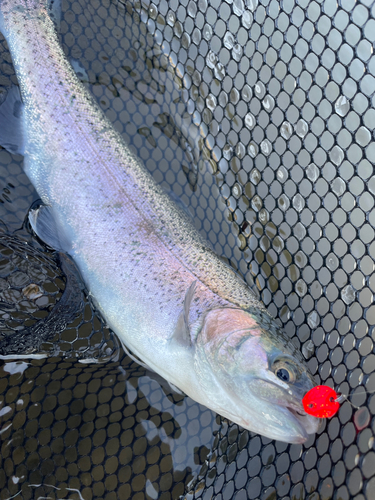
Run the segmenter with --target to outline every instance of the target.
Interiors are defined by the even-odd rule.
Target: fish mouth
[[[273,402],[257,393],[258,397],[271,404],[277,405],[279,411],[285,415],[290,421],[289,431],[285,428],[286,436],[290,431],[289,438],[289,442],[302,443],[306,441],[311,434],[317,433],[320,425],[320,419],[306,413],[302,405],[302,396],[291,393],[273,382],[267,381],[267,385],[276,387],[278,391],[282,390],[278,398]]]
[[[305,417],[307,414],[303,411],[292,406],[288,407],[286,407],[297,419]]]
[[[319,427],[319,419],[307,414],[301,405],[296,401],[292,401],[289,394],[289,402],[286,397],[283,403],[273,403],[266,399],[263,400],[267,403],[268,409],[262,414],[266,421],[268,420],[270,425],[262,430],[253,428],[254,420],[253,422],[254,415],[250,418],[245,417],[247,410],[242,401],[240,401],[232,396],[234,407],[238,407],[239,411],[234,413],[226,408],[220,408],[219,413],[225,417],[247,429],[257,432],[270,438],[280,441],[297,444],[301,444],[307,441],[311,434],[315,434]],[[267,414],[274,418],[268,419]],[[279,426],[276,419],[279,419]]]
[[[319,425],[319,419],[306,413],[302,407],[293,403],[287,403],[284,407],[286,411],[288,411],[293,417],[297,421],[301,428],[301,433],[305,434],[307,440],[308,436],[317,432]]]

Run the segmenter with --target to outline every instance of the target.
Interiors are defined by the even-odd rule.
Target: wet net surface
[[[119,344],[115,337],[94,312],[94,307],[89,297],[84,298],[82,291],[84,287],[79,274],[70,260],[61,254],[38,250],[38,242],[32,239],[31,235],[22,229],[11,235],[0,233],[0,332],[0,354],[5,356],[40,353],[84,359],[114,357],[118,354]]]
[[[224,255],[251,285],[254,281],[262,300],[306,356],[317,381],[340,389],[358,409],[345,401],[336,416],[322,423],[319,433],[303,445],[286,445],[249,433],[221,419],[189,399],[171,393],[127,357],[97,365],[84,365],[73,358],[81,345],[73,346],[78,337],[71,337],[57,357],[30,361],[5,361],[0,371],[1,405],[0,498],[60,498],[109,499],[143,498],[294,499],[375,499],[375,459],[374,444],[375,384],[373,344],[375,313],[373,304],[375,245],[374,107],[375,77],[373,47],[375,36],[375,7],[372,2],[262,1],[257,0],[141,2],[80,1],[63,3],[61,39],[68,58],[114,124],[156,178],[188,207],[198,228],[206,235],[219,255]],[[21,159],[0,150],[0,217],[11,233],[20,228],[36,195],[21,170]],[[32,302],[34,321],[51,311],[64,290],[64,277],[54,257],[46,254],[40,267],[51,265],[49,304]],[[2,43],[0,82],[5,88],[15,82],[10,57]],[[3,328],[23,328],[21,317],[14,313]],[[83,336],[86,340],[94,329],[91,308]],[[18,281],[9,288],[23,293]],[[43,280],[30,282],[47,289]],[[68,329],[79,331],[74,323]]]

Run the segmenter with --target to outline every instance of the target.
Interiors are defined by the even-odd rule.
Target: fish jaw
[[[256,397],[250,400],[247,395],[246,402],[236,394],[227,394],[227,401],[225,407],[219,407],[218,412],[219,413],[235,423],[248,430],[264,436],[271,439],[293,444],[301,444],[307,441],[310,436],[318,431],[319,424],[319,420],[305,413],[302,414],[293,407],[281,406],[276,405],[272,402],[262,402]],[[251,413],[249,413],[249,407],[251,403],[252,409]],[[235,411],[228,411],[228,408],[235,409]]]
[[[286,345],[283,337],[277,338],[267,332],[254,316],[246,311],[234,308],[220,308],[207,312],[201,331],[197,338],[195,357],[196,372],[205,393],[206,405],[248,430],[261,434],[269,438],[291,443],[303,443],[319,429],[319,419],[306,414],[303,408],[302,398],[315,384],[313,379],[306,366],[295,354],[293,345]],[[291,380],[287,383],[276,376],[281,367],[290,371]]]

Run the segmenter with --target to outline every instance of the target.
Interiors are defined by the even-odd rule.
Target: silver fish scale
[[[69,495],[78,498],[78,493],[66,490],[66,482],[85,498],[193,498],[244,499],[297,498],[374,499],[374,370],[373,337],[374,211],[373,144],[374,114],[371,104],[375,89],[372,48],[375,24],[372,1],[348,2],[242,2],[111,2],[104,0],[63,2],[62,38],[66,54],[82,62],[83,76],[104,111],[159,182],[173,189],[193,212],[195,225],[206,235],[216,251],[227,258],[250,281],[254,279],[267,309],[282,322],[288,334],[309,358],[309,365],[322,382],[339,386],[361,410],[344,402],[337,416],[324,424],[316,439],[304,445],[286,445],[253,435],[225,422],[215,427],[216,437],[206,438],[214,417],[186,400],[175,398],[173,405],[143,373],[126,369],[135,388],[121,380],[117,366],[84,367],[63,361],[34,362],[17,383],[5,370],[1,373],[4,398],[13,413],[1,415],[4,422],[1,488],[8,497],[20,491],[12,478],[24,475],[30,484],[56,484],[61,490],[46,486],[27,488],[24,480],[25,497]],[[35,194],[14,158],[0,150],[3,212],[1,219],[12,229],[18,228]],[[60,393],[60,403],[83,436],[77,439],[65,433],[65,448],[57,438],[66,431],[62,416],[47,390],[50,372]],[[34,403],[42,408],[40,415],[25,401],[16,405],[13,394],[24,383],[33,390]],[[14,78],[5,47],[1,46],[1,83],[8,86]],[[123,427],[115,433],[114,420],[105,422],[107,400]],[[78,417],[90,411],[97,430],[90,433]],[[15,418],[24,436],[6,428]],[[118,395],[125,395],[127,406],[120,406]],[[182,424],[181,415],[189,413],[189,424]],[[48,436],[47,420],[56,438]],[[29,424],[22,424],[25,414]]]
[[[26,162],[25,169],[46,205],[54,205],[63,219],[68,220],[75,241],[75,246],[67,249],[84,270],[99,269],[102,261],[107,260],[106,274],[102,273],[95,294],[92,280],[89,286],[95,297],[101,289],[109,289],[114,296],[123,295],[128,303],[134,301],[135,290],[141,288],[137,303],[146,302],[153,308],[159,308],[162,314],[149,317],[148,324],[158,340],[162,333],[164,340],[172,335],[167,326],[176,323],[176,314],[192,281],[197,280],[198,311],[192,310],[193,319],[198,317],[202,302],[209,303],[211,308],[218,305],[261,306],[243,282],[211,252],[188,219],[179,212],[162,191],[139,166],[138,162],[114,132],[106,118],[90,104],[92,97],[79,91],[78,80],[70,67],[55,50],[56,39],[51,20],[38,18],[35,22],[28,24],[15,39],[18,55],[14,62],[23,78],[19,82],[23,94],[29,141],[26,152],[30,157],[30,165]],[[162,297],[161,303],[155,289],[140,268],[146,265],[137,253],[140,245],[147,246],[147,264],[153,275],[152,280],[157,283],[176,283],[176,272],[180,273],[180,281],[169,296]],[[15,32],[25,19],[22,11],[11,11],[4,29]],[[115,301],[115,305],[108,304],[109,313],[106,318],[119,328],[126,320]],[[139,234],[128,233],[128,219],[133,220]],[[88,139],[87,144],[75,143],[75,137],[84,134]],[[48,57],[54,61],[47,75],[43,69]],[[95,168],[95,163],[111,166],[112,172]],[[121,257],[125,247],[129,256],[124,264]],[[136,281],[141,285],[132,290],[128,284]],[[133,313],[127,317],[137,317],[139,313],[131,305]],[[49,103],[58,100],[58,107],[51,109]],[[111,236],[110,242],[102,237],[108,232]],[[46,34],[42,39],[36,34],[39,30]],[[74,214],[87,213],[83,219]],[[65,161],[70,169],[61,168]],[[69,192],[62,187],[70,184]],[[46,142],[42,152],[41,141]],[[62,221],[58,230],[63,231]],[[118,184],[123,186],[119,191]]]

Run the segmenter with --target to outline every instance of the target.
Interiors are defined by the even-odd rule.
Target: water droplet
[[[293,231],[296,238],[300,240],[300,241],[303,240],[306,235],[306,230],[305,226],[298,222],[295,226]]]
[[[299,193],[295,195],[293,199],[293,206],[297,212],[301,212],[303,209],[305,205],[305,200]]]
[[[246,0],[246,5],[249,10],[253,12],[254,12],[258,5],[258,0]]]
[[[232,189],[232,193],[235,198],[239,198],[241,196],[242,192],[241,186],[237,183],[233,185]]]
[[[198,87],[200,85],[201,81],[201,74],[196,70],[195,70],[192,76],[193,83]],[[197,89],[197,93],[196,97],[197,99],[199,95],[199,91]]]
[[[188,5],[188,9],[187,10],[189,15],[193,18],[195,18],[197,11],[197,5],[195,1],[191,0]]]
[[[355,291],[351,285],[347,285],[341,292],[341,296],[343,301],[348,305],[352,303],[355,299],[356,295],[355,296]]]
[[[180,38],[181,38],[183,32],[183,28],[181,23],[178,20],[175,24],[174,29],[174,31],[177,37]]]
[[[254,210],[258,212],[262,208],[263,204],[262,200],[261,199],[258,195],[256,195],[252,198],[251,203],[251,205]]]
[[[261,175],[258,169],[255,168],[251,171],[250,176],[250,181],[255,185],[257,185],[261,180]]]
[[[225,92],[221,92],[219,96],[219,103],[224,109],[228,103],[228,96]]]
[[[196,28],[195,28],[192,35],[192,39],[194,44],[199,45],[201,41],[201,31]],[[206,60],[207,62],[207,59]]]
[[[362,126],[357,130],[355,137],[357,143],[361,146],[365,146],[370,142],[371,138],[371,133],[366,127]]]
[[[302,119],[300,119],[297,123],[295,127],[295,130],[298,136],[302,138],[305,137],[308,131],[308,124]]]
[[[302,297],[306,294],[307,290],[307,286],[305,282],[301,279],[300,279],[296,282],[295,289],[296,289],[296,293],[301,297]]]
[[[284,194],[283,194],[279,197],[278,201],[278,205],[281,210],[285,211],[289,208],[290,204],[290,201],[288,197]]]
[[[191,39],[189,34],[184,32],[181,38],[181,44],[183,48],[188,49],[191,43]]]
[[[248,84],[245,84],[242,90],[242,97],[245,102],[249,102],[251,100],[252,96],[252,90]]]
[[[230,95],[230,102],[235,105],[236,104],[238,103],[240,96],[240,95],[237,89],[235,88],[231,90]]]
[[[302,353],[306,360],[310,359],[313,354],[314,354],[315,348],[314,343],[311,341],[313,340],[309,340],[303,344],[302,349]]]
[[[260,81],[256,83],[254,89],[255,94],[259,99],[263,99],[263,96],[264,98],[266,92],[265,85],[261,82]]]
[[[344,159],[344,153],[342,149],[338,146],[337,145],[333,147],[329,155],[332,162],[337,166],[339,166],[342,162]]]
[[[228,199],[227,204],[228,207],[230,212],[233,213],[235,211],[236,207],[236,202],[233,196],[232,196]],[[234,216],[231,216],[227,219],[230,221]],[[227,213],[228,215],[228,212]]]
[[[224,37],[224,45],[227,49],[231,50],[233,47],[235,43],[235,38],[233,34],[231,32],[227,31]]]
[[[293,128],[291,124],[289,122],[285,121],[284,121],[281,126],[281,134],[284,139],[288,140],[291,136],[293,132]]]
[[[224,146],[223,151],[223,155],[225,159],[230,160],[232,158],[233,154],[233,147],[228,144]]]
[[[344,181],[340,178],[337,178],[332,181],[331,186],[333,191],[337,196],[341,196],[345,191],[346,186]]]
[[[354,423],[357,430],[357,431],[361,431],[369,425],[371,418],[370,412],[369,412],[368,408],[364,407],[358,409],[354,415]]]
[[[244,28],[249,29],[251,28],[253,21],[253,16],[250,11],[246,10],[245,11],[242,16],[242,23],[244,27]]]
[[[272,150],[272,146],[269,140],[267,139],[266,139],[262,141],[260,146],[261,148],[262,153],[266,155],[267,157],[271,152]]]
[[[209,24],[206,23],[203,28],[203,36],[207,41],[211,40],[212,36],[213,33],[212,28]]]
[[[341,116],[345,116],[348,112],[350,108],[350,104],[346,97],[345,96],[341,96],[336,100],[335,105],[335,112]]]
[[[251,113],[247,113],[245,117],[245,124],[247,128],[251,130],[254,128],[256,123],[255,118]]]
[[[263,100],[262,102],[263,106],[267,112],[271,112],[274,109],[275,105],[275,101],[273,97],[268,95],[266,95]]]
[[[208,67],[213,69],[217,63],[218,60],[217,56],[213,51],[209,51],[206,58],[206,63]]]
[[[326,261],[327,267],[332,271],[336,270],[339,264],[338,258],[334,254],[330,254]]]
[[[237,238],[237,243],[241,251],[245,249],[247,244],[246,239],[241,233]]]
[[[209,94],[206,99],[206,104],[208,108],[212,111],[214,111],[217,105],[217,101],[215,96],[211,94]]]
[[[173,27],[176,21],[176,17],[174,12],[170,10],[170,12],[169,10],[166,17],[167,23],[167,24]]]
[[[318,326],[320,319],[320,318],[317,312],[316,311],[312,311],[309,315],[307,321],[310,328],[314,329]]]
[[[240,16],[243,14],[244,10],[244,4],[243,0],[233,0],[233,10],[235,15]]]
[[[151,19],[155,20],[157,18],[158,12],[157,8],[155,4],[151,3],[149,9],[149,15]]]
[[[277,171],[277,177],[280,182],[285,182],[288,176],[288,173],[285,167],[281,165]]]
[[[235,152],[237,157],[240,159],[241,159],[245,156],[246,150],[245,145],[244,147],[243,143],[239,142],[236,146]]]
[[[308,262],[307,256],[301,251],[299,251],[295,256],[295,262],[299,268],[302,268],[306,266]]]
[[[237,43],[233,46],[232,56],[233,54],[233,59],[237,61],[237,62],[240,61],[243,53],[243,49],[241,45]]]
[[[306,174],[309,180],[313,182],[315,182],[317,179],[319,175],[319,170],[314,163],[311,163],[306,169]]]
[[[257,155],[259,151],[258,145],[256,143],[252,142],[250,142],[248,148],[248,155],[249,153],[250,157],[255,158]]]
[[[276,236],[272,241],[272,245],[274,250],[278,253],[279,253],[283,250],[284,246],[285,245],[283,240],[280,236]]]
[[[219,62],[218,62],[215,67],[214,70],[215,75],[217,79],[222,80],[225,76],[225,69],[223,65]]]
[[[264,208],[262,208],[259,213],[258,216],[259,221],[263,224],[266,224],[269,220],[269,215],[268,211]]]

